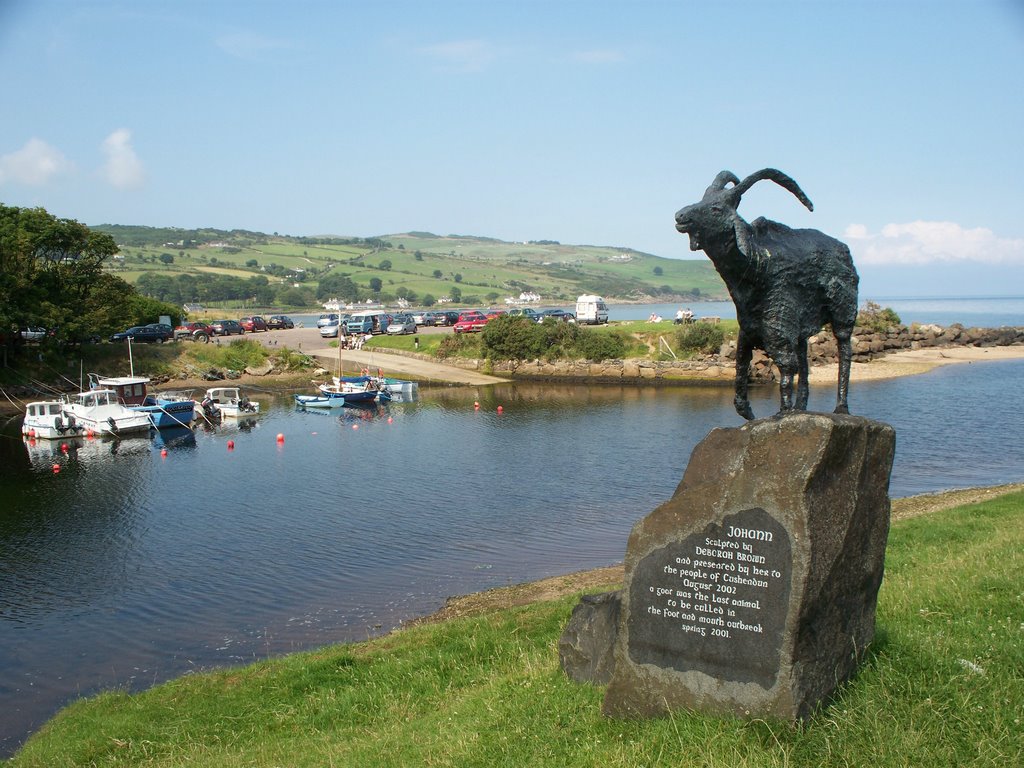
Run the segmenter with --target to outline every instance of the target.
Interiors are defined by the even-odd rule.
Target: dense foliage
[[[177,308],[142,296],[126,282],[105,272],[104,263],[118,251],[110,235],[94,232],[78,221],[56,218],[42,208],[26,209],[0,205],[0,338],[6,351],[20,347],[19,328],[38,326],[48,329],[50,341],[61,344],[75,344],[90,338],[108,335],[131,325],[157,322],[160,315],[177,315]]]
[[[576,324],[551,319],[539,324],[525,317],[501,316],[489,322],[482,333],[482,347],[484,355],[492,360],[575,359],[584,359],[597,361],[624,357],[629,346],[627,338],[621,333],[613,331],[585,329]]]
[[[902,324],[899,315],[892,309],[888,307],[883,308],[876,302],[868,301],[863,309],[858,312],[857,325],[868,328],[876,332],[885,332],[891,327],[898,327]]]
[[[715,354],[719,351],[725,339],[724,331],[717,325],[704,322],[698,322],[681,326],[676,335],[677,345],[680,351],[687,353]]]

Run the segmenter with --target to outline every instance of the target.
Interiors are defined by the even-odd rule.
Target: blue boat
[[[152,424],[156,429],[190,427],[195,416],[195,402],[190,393],[172,392],[150,394],[147,389],[151,379],[141,376],[107,377],[89,373],[89,389],[109,389],[116,393],[117,402],[132,410],[145,412],[149,417]]]
[[[321,384],[318,388],[321,395],[329,397],[343,397],[346,404],[357,404],[377,401],[382,402],[388,402],[392,399],[390,391],[379,383],[376,377],[363,376],[342,378],[335,377],[332,384]]]
[[[345,405],[345,395],[305,395],[295,394],[294,399],[297,406],[304,408],[327,408],[340,407]]]

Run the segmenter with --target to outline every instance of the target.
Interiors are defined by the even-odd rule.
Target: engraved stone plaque
[[[787,531],[763,509],[754,508],[726,517],[721,524],[710,524],[700,532],[656,550],[638,563],[631,585],[630,600],[632,607],[629,619],[630,657],[635,663],[669,667],[681,672],[696,670],[719,679],[756,683],[766,689],[774,685],[779,669],[781,640],[789,604],[792,568],[791,545]]]

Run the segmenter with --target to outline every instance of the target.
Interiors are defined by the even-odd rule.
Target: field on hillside
[[[408,233],[367,239],[331,237],[306,238],[220,230],[174,230],[102,225],[93,228],[111,234],[122,250],[108,268],[133,284],[146,272],[170,276],[216,274],[242,278],[265,277],[272,285],[303,287],[315,292],[321,281],[330,276],[347,276],[361,292],[381,294],[383,299],[399,296],[456,296],[469,303],[500,303],[506,297],[518,297],[521,292],[535,292],[549,303],[569,303],[582,293],[596,293],[612,300],[649,301],[685,296],[689,300],[726,298],[725,288],[709,261],[667,259],[624,248],[569,245],[548,242],[514,243],[485,238]]]

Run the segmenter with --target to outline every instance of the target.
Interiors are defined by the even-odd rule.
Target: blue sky
[[[673,227],[674,211],[697,200],[720,169],[742,176],[772,166],[791,174],[816,204],[813,214],[768,181],[747,192],[740,211],[750,220],[762,214],[796,227],[816,227],[849,243],[862,276],[862,298],[919,295],[1024,295],[1024,1],[1020,0],[833,2],[584,2],[580,1],[278,2],[0,0],[0,71],[5,72],[0,124],[0,203],[36,207],[82,222],[250,229],[284,234],[373,236],[413,230],[631,247],[669,258],[702,258]]]

